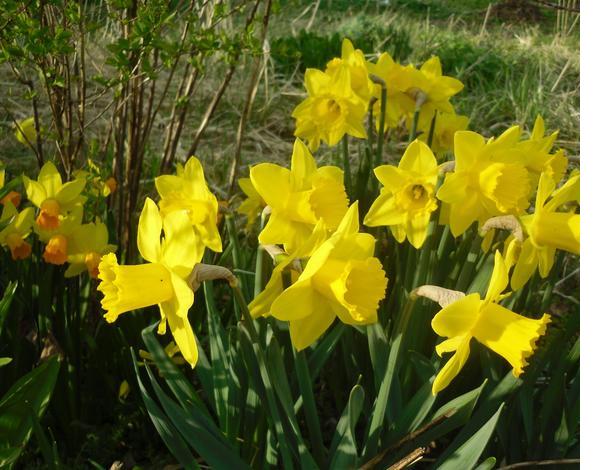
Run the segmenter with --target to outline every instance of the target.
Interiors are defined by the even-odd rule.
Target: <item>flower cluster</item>
[[[32,256],[32,243],[28,240],[32,232],[44,246],[41,258],[47,263],[58,265],[69,264],[64,273],[66,277],[72,277],[87,271],[90,277],[96,278],[98,274],[98,266],[101,256],[116,249],[114,245],[108,244],[109,238],[107,227],[93,214],[86,213],[84,208],[87,198],[84,194],[85,190],[94,191],[93,185],[88,185],[88,180],[80,175],[88,172],[83,172],[70,181],[64,182],[53,162],[46,162],[41,169],[35,181],[23,175],[22,180],[27,198],[33,205],[19,210],[22,198],[20,193],[14,190],[8,191],[1,201],[3,207],[0,219],[0,245],[9,249],[13,260],[22,260]],[[1,169],[0,188],[4,188],[5,169]],[[12,188],[18,188],[18,179],[9,183]],[[86,214],[91,220],[86,223]],[[106,195],[97,193],[98,198]]]
[[[379,124],[383,105],[382,92],[384,85],[386,90],[384,125],[386,129],[402,126],[409,128],[416,119],[423,136],[427,136],[434,120],[441,123],[434,128],[434,151],[452,150],[453,131],[466,129],[469,119],[455,114],[450,98],[462,90],[463,84],[457,79],[443,75],[439,58],[434,56],[418,68],[411,64],[406,65],[397,64],[387,52],[380,55],[376,63],[367,62],[362,51],[354,48],[350,40],[344,38],[341,57],[335,58],[328,63],[325,72],[315,69],[306,69],[304,81],[309,96],[295,108],[292,115],[296,120],[296,136],[307,140],[311,149],[316,150],[322,140],[329,146],[337,144],[345,134],[362,139],[368,137],[363,123],[371,102],[373,115]]]

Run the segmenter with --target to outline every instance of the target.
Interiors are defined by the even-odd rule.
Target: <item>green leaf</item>
[[[355,385],[350,392],[347,404],[338,422],[330,448],[330,469],[347,468],[357,468],[358,458],[358,448],[355,435],[355,428],[364,404],[365,393],[363,389],[360,385]]]
[[[12,358],[8,357],[0,357],[0,367],[2,367],[8,364],[12,361]]]
[[[474,467],[483,452],[493,433],[504,405],[503,402],[496,412],[483,427],[482,427],[463,444],[451,454],[442,460],[436,461],[436,468],[441,470],[468,469]]]
[[[184,468],[201,468],[195,460],[188,447],[171,422],[152,398],[146,389],[140,377],[135,355],[131,347],[131,355],[138,384],[147,412],[159,435],[171,453]]]
[[[2,333],[4,322],[8,314],[15,293],[19,283],[15,281],[11,281],[5,289],[3,297],[0,301],[0,335]]]
[[[0,467],[4,468],[14,463],[24,448],[30,437],[34,427],[34,422],[32,418],[32,412],[39,420],[43,416],[52,395],[60,367],[58,356],[54,356],[20,379],[9,389],[0,402]]]
[[[210,430],[205,428],[203,422],[195,419],[181,407],[176,404],[174,400],[167,396],[156,380],[149,367],[146,364],[146,371],[150,379],[153,388],[167,415],[171,421],[191,447],[206,461],[215,468],[231,468],[242,469],[248,467],[238,456],[234,448],[227,442],[222,439],[217,439]]]
[[[474,469],[477,470],[492,470],[496,464],[496,458],[494,457],[489,457]]]
[[[420,389],[416,392],[411,400],[405,406],[402,413],[401,418],[396,427],[395,432],[403,435],[411,432],[418,428],[428,415],[436,400],[436,396],[433,395],[431,391],[434,378],[433,375],[427,382],[422,385]]]

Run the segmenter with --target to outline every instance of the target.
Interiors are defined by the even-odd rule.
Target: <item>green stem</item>
[[[382,160],[383,146],[384,142],[385,130],[385,119],[387,103],[387,86],[385,81],[381,78],[370,73],[369,77],[374,83],[380,85],[381,89],[380,110],[378,136],[377,146],[375,159],[374,164],[374,168],[380,165]]]
[[[346,188],[346,191],[349,197],[353,194],[351,169],[349,159],[349,142],[348,135],[344,134],[342,141],[343,162],[344,172],[344,184]]]
[[[414,113],[413,120],[408,143],[410,143],[415,140],[416,136],[420,112],[420,108],[416,108]]]
[[[427,146],[431,148],[434,135],[434,133],[437,117],[437,110],[436,110],[432,119],[427,140]]]
[[[258,296],[262,292],[263,288],[263,274],[264,254],[264,250],[259,244],[257,251],[255,269],[254,292],[254,297]],[[264,228],[267,215],[264,210],[261,214],[260,225],[261,232]]]
[[[481,251],[481,245],[482,239],[479,235],[475,235],[470,249],[465,262],[460,273],[455,290],[461,291],[466,293],[467,290],[473,280],[472,275],[478,260],[479,255]]]

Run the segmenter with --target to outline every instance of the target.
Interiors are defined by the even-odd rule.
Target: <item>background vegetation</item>
[[[86,2],[77,10],[72,2],[42,2],[56,14],[52,37],[34,7],[27,21],[18,20],[24,2],[0,1],[0,127],[0,158],[12,176],[34,173],[39,157],[59,153],[65,174],[93,159],[102,178],[115,173],[128,191],[99,208],[126,252],[135,236],[131,231],[142,196],[154,192],[153,177],[192,153],[200,156],[214,192],[222,199],[239,190],[231,185],[232,162],[239,161],[238,175],[247,177],[248,165],[260,161],[288,162],[293,142],[292,110],[303,98],[302,76],[306,67],[322,67],[340,52],[342,38],[347,37],[369,57],[386,50],[398,61],[420,63],[434,54],[440,57],[445,74],[459,78],[466,87],[454,100],[458,113],[471,117],[470,128],[487,136],[496,135],[515,123],[530,129],[538,113],[545,118],[547,130],[561,129],[557,144],[572,157],[579,157],[579,15],[543,6],[548,2],[396,0],[380,1],[325,0],[309,2],[281,0],[268,12],[260,2],[207,2],[202,15],[192,14],[188,2]],[[45,350],[59,349],[68,361],[59,371],[50,361],[42,372],[57,383],[35,410],[41,419],[20,460],[22,468],[45,467],[50,459],[70,467],[108,468],[114,461],[154,468],[175,462],[150,423],[127,348],[149,349],[139,333],[149,322],[139,314],[123,317],[116,328],[103,322],[96,297],[89,283],[66,279],[52,266],[18,271],[5,252],[0,269],[5,301],[0,304],[0,356],[12,356],[13,362],[0,368],[0,396],[5,395],[17,380],[31,370]],[[544,348],[543,368],[556,371],[543,376],[544,393],[535,394],[535,406],[521,394],[511,395],[510,411],[502,415],[499,430],[489,449],[490,455],[504,455],[507,462],[550,457],[578,456],[578,413],[570,417],[555,410],[578,409],[578,260],[567,257],[546,296],[531,292],[565,322],[547,341],[559,349]],[[318,382],[320,410],[339,409],[347,400],[354,378],[341,376],[339,384]],[[46,133],[43,148],[28,148],[14,138],[15,123],[37,112],[40,132]],[[191,313],[200,332],[211,329],[208,307],[196,305]],[[86,62],[81,64],[62,62],[82,40]],[[403,151],[396,138],[385,147],[384,160],[396,161]],[[522,423],[528,439],[516,442],[510,433],[515,422]],[[320,164],[339,161],[334,149],[318,153]],[[216,303],[232,312],[230,296],[217,289]],[[322,433],[330,436],[336,429],[333,410]],[[64,135],[50,135],[52,120],[63,122]],[[511,385],[500,381],[492,368],[490,381],[509,388],[492,390],[507,394]],[[85,116],[79,121],[82,83],[86,86]],[[8,279],[16,279],[39,290],[15,289]],[[254,250],[256,235],[241,236],[242,242]],[[72,82],[65,81],[66,69],[80,70]],[[72,109],[71,122],[62,119],[64,108]],[[228,76],[220,101],[211,106]],[[253,265],[249,254],[238,267]],[[127,181],[133,167],[138,177]],[[234,314],[222,324],[235,324]],[[487,407],[498,404],[488,395]],[[0,403],[0,408],[12,406],[10,400]],[[57,10],[64,3],[74,9]],[[215,262],[226,262],[230,252]],[[576,10],[575,3],[560,3]],[[539,408],[542,416],[531,416]]]

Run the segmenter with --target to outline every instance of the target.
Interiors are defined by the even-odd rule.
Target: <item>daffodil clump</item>
[[[61,266],[67,266],[64,272],[65,277],[72,277],[86,271],[91,278],[97,278],[99,261],[101,256],[116,249],[116,245],[109,243],[108,229],[98,216],[98,203],[89,199],[88,194],[96,198],[105,198],[110,192],[97,191],[97,178],[92,181],[84,176],[91,174],[87,169],[78,171],[73,179],[65,181],[54,164],[48,160],[41,168],[36,178],[32,179],[24,175],[9,182],[11,189],[0,199],[3,209],[0,218],[0,245],[10,250],[12,260],[24,260],[32,256],[46,263]],[[1,169],[0,178],[0,192],[5,187],[5,169]],[[33,120],[22,123],[24,132],[31,131]],[[37,239],[43,245],[40,253],[33,251]],[[87,164],[91,171],[99,171],[98,167],[90,160]],[[24,194],[18,191],[21,181],[24,187]],[[23,195],[27,201],[22,204]]]

